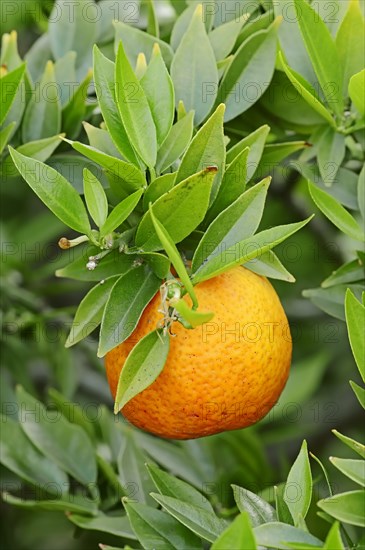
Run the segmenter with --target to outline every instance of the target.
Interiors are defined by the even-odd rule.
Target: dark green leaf
[[[185,550],[188,548],[193,550],[201,548],[201,541],[183,525],[167,514],[161,511],[139,503],[136,503],[124,498],[123,503],[130,521],[132,527],[136,535],[144,548],[152,548],[158,550],[171,550],[176,549]]]
[[[189,235],[200,223],[203,219],[207,210],[213,180],[216,174],[216,168],[207,168],[181,182],[159,198],[153,205],[153,210],[155,215],[158,219],[163,221],[163,225],[170,236],[175,243],[179,242]],[[143,252],[152,251],[161,249],[160,241],[154,229],[150,213],[146,212],[138,228],[136,236],[136,245],[141,248]]]
[[[260,497],[247,489],[240,487],[236,485],[232,485],[234,497],[235,501],[240,512],[247,512],[250,518],[253,527],[276,520],[276,513],[273,507]]]
[[[85,207],[78,193],[64,177],[52,168],[37,160],[25,156],[11,148],[9,148],[10,153],[15,164],[22,176],[33,190],[46,205],[60,220],[73,229],[81,233],[89,234],[91,230],[89,221]]]
[[[60,498],[58,497],[54,499],[44,500],[24,500],[6,493],[3,496],[4,501],[9,504],[22,508],[26,508],[34,510],[47,510],[52,511],[73,512],[87,515],[88,516],[92,516],[97,515],[97,504],[90,499],[84,496],[65,494]]]
[[[116,414],[134,397],[150,386],[156,379],[162,371],[168,355],[169,349],[169,333],[162,330],[155,330],[142,338],[134,347],[128,356],[120,375],[115,399],[114,412]]]
[[[365,490],[358,490],[335,495],[326,499],[320,500],[316,503],[320,508],[333,517],[341,522],[362,527],[365,527],[365,518],[363,512],[365,508]]]
[[[236,517],[229,527],[216,539],[211,548],[213,550],[227,550],[228,548],[231,550],[256,550],[257,548],[255,537],[252,530],[248,513],[242,513]]]
[[[265,146],[261,160],[259,164],[258,173],[259,176],[262,177],[273,170],[278,164],[294,153],[310,145],[304,141],[292,141],[290,142],[269,144]]]
[[[285,491],[285,487],[281,486],[274,486],[275,500],[277,518],[279,522],[285,523],[291,525],[295,525],[289,509],[283,497],[284,491]]]
[[[56,271],[56,276],[85,281],[100,281],[114,275],[120,275],[125,273],[131,269],[135,260],[133,257],[119,252],[119,250],[113,250],[99,261],[96,268],[92,270],[87,269],[86,265],[91,257],[95,256],[100,251],[99,248],[87,246],[83,251],[81,256],[63,268]]]
[[[144,253],[140,254],[140,257],[146,260],[151,269],[155,274],[155,275],[161,279],[165,279],[168,275],[170,268],[171,264],[168,258],[163,254],[152,252],[150,253]]]
[[[0,455],[0,462],[7,468],[26,481],[52,494],[60,495],[68,492],[69,486],[67,475],[52,461],[45,457],[31,442],[26,436],[19,423],[6,416],[1,415],[1,425],[0,436],[1,440]]]
[[[174,91],[173,84],[167,70],[157,42],[154,46],[150,62],[144,75],[140,81],[148,102],[156,129],[157,141],[158,147],[162,144],[169,133],[174,119],[175,107]]]
[[[226,160],[227,164],[231,164],[236,159],[238,155],[249,146],[249,150],[247,162],[247,176],[246,174],[247,181],[251,180],[257,169],[264,149],[265,142],[270,130],[270,126],[264,125],[259,128],[241,140],[229,150],[227,152]]]
[[[330,187],[335,179],[339,168],[345,156],[345,138],[343,135],[336,132],[331,128],[327,128],[327,130],[322,134],[318,144],[317,145],[318,151],[317,156],[320,173],[326,186]]]
[[[360,259],[356,259],[349,262],[343,265],[332,273],[331,275],[324,280],[321,284],[322,288],[326,288],[340,284],[344,284],[348,283],[359,282],[363,280],[365,276],[364,273],[364,267]]]
[[[365,409],[365,389],[359,386],[359,385],[352,381],[349,381],[350,385],[363,409]]]
[[[192,269],[193,273],[198,272],[205,262],[210,262],[222,256],[222,252],[229,249],[234,246],[240,241],[252,236],[260,223],[266,198],[267,192],[270,182],[270,178],[267,178],[244,193],[232,204],[222,212],[216,218],[208,228],[200,242],[195,252],[192,262]]]
[[[345,308],[347,327],[351,348],[362,379],[365,383],[365,344],[364,340],[365,328],[365,308],[360,301],[359,302],[349,288],[346,292]]]
[[[333,224],[346,234],[355,239],[363,242],[365,239],[365,234],[357,222],[349,212],[335,199],[322,190],[317,187],[312,183],[308,182],[310,194],[316,205]]]
[[[93,446],[88,436],[82,428],[69,422],[59,413],[50,413],[42,404],[27,393],[21,387],[17,387],[17,397],[20,408],[19,418],[22,428],[28,437],[37,448],[82,484],[87,485],[96,484],[97,473],[95,453]]]
[[[120,277],[113,287],[105,307],[101,326],[98,356],[102,357],[109,351],[125,340],[134,330],[145,308],[157,291],[161,282],[154,274],[142,265],[134,269],[129,271]]]
[[[156,169],[158,173],[164,172],[168,168],[176,161],[179,159],[186,149],[191,139],[193,131],[193,127],[194,111],[190,111],[186,116],[176,122],[172,127],[166,139],[158,151],[156,165]]]
[[[348,285],[338,284],[328,288],[321,288],[305,290],[303,292],[303,296],[310,299],[315,305],[330,315],[339,319],[345,320],[344,302],[347,289],[349,287],[354,294],[360,299],[363,288],[363,284],[352,284]]]
[[[305,518],[311,502],[312,496],[312,478],[310,465],[309,461],[306,441],[303,441],[299,454],[292,466],[288,475],[285,487],[284,499],[289,509],[294,521],[294,525],[299,526],[299,517]]]
[[[125,199],[116,206],[115,206],[111,212],[103,225],[100,230],[100,236],[102,237],[107,235],[111,233],[124,222],[133,211],[137,205],[143,193],[144,189],[139,189]]]
[[[243,43],[237,51],[222,80],[219,87],[216,103],[226,103],[225,122],[231,120],[248,109],[258,100],[268,87],[274,73],[277,47],[277,30],[280,23],[280,19],[276,19],[267,30],[262,30],[255,33]],[[254,92],[249,93],[249,88],[251,87],[254,82]]]
[[[58,88],[55,81],[54,66],[50,60],[46,66],[42,79],[39,85],[38,93],[33,94],[26,108],[22,126],[22,139],[25,143],[30,141],[37,140],[49,137],[59,133],[61,129],[61,109]]]
[[[171,66],[171,77],[174,84],[175,91],[176,107],[181,99],[184,103],[185,107],[189,112],[192,108],[195,112],[195,125],[200,124],[209,113],[214,103],[217,94],[218,80],[218,73],[214,53],[206,31],[203,19],[203,8],[200,3],[196,8],[188,28],[183,36],[174,56]]]
[[[81,130],[83,121],[85,117],[87,104],[86,103],[88,90],[93,74],[92,69],[89,69],[84,79],[80,84],[73,95],[70,100],[65,106],[62,111],[62,130],[69,138],[73,139],[77,137]]]
[[[358,203],[358,207],[364,220],[365,220],[365,164],[361,171],[358,178],[357,193]]]
[[[269,249],[269,251],[261,255],[257,258],[245,264],[245,267],[258,274],[266,277],[289,282],[295,282],[295,278],[290,274],[273,251]]]
[[[101,322],[104,308],[110,293],[111,289],[119,276],[115,276],[104,280],[89,291],[80,303],[76,312],[70,332],[66,342],[66,347],[71,347],[89,335]]]
[[[156,162],[157,150],[157,144],[156,129],[149,105],[146,96],[140,83],[135,75],[124,50],[122,43],[120,42],[116,59],[115,70],[115,94],[120,115],[129,139],[135,149],[140,157],[150,168],[154,166]]]
[[[135,166],[139,166],[139,162],[135,153],[130,143],[125,129],[119,114],[118,108],[116,104],[115,91],[115,64],[104,56],[96,46],[94,46],[94,68],[95,88],[101,111],[107,128],[113,141],[123,157],[134,164]]]

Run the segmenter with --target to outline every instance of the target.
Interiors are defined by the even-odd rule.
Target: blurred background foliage
[[[296,221],[316,211],[315,220],[276,249],[277,254],[296,279],[294,285],[273,281],[290,321],[294,344],[292,375],[279,402],[262,422],[246,430],[221,434],[200,440],[175,443],[158,440],[127,426],[121,417],[112,418],[112,405],[102,363],[96,356],[96,340],[90,336],[73,349],[64,349],[64,343],[77,303],[89,288],[88,283],[55,279],[54,272],[81,252],[74,249],[62,253],[55,244],[64,233],[64,227],[40,202],[11,165],[5,150],[2,159],[1,201],[2,205],[1,340],[1,389],[2,413],[16,419],[18,414],[14,387],[20,384],[28,393],[55,409],[62,407],[64,415],[87,431],[97,453],[100,472],[97,487],[103,510],[115,513],[118,496],[138,490],[137,499],[149,499],[150,482],[142,471],[144,462],[155,462],[210,496],[216,510],[229,517],[234,504],[230,483],[240,485],[274,502],[273,486],[285,481],[304,437],[310,449],[327,467],[335,493],[353,489],[353,483],[328,462],[328,456],[352,457],[351,451],[330,433],[333,428],[355,439],[361,438],[361,409],[347,380],[359,381],[349,344],[343,310],[344,289],[322,296],[321,283],[343,264],[354,260],[354,241],[342,233],[319,212],[310,197],[305,179],[317,150],[316,132],[324,120],[306,104],[300,110],[294,101],[292,107],[277,90],[289,81],[284,72],[276,70],[269,88],[251,108],[226,124],[226,132],[233,143],[264,124],[271,126],[270,142],[306,140],[313,144],[311,150],[284,157],[280,166],[272,170],[273,180],[263,222],[264,227]],[[120,547],[121,543],[114,530],[85,530],[78,527],[77,514],[70,522],[64,514],[45,509],[10,506],[5,495],[2,504],[3,549],[80,550],[96,549],[99,542]],[[131,17],[133,26],[145,29],[149,22],[148,2],[118,3],[100,0],[102,19],[88,29],[80,28],[76,34],[79,47],[73,74],[80,87],[88,85],[89,95],[86,102],[72,95],[67,100],[75,102],[72,109],[63,108],[61,119],[56,120],[53,135],[63,131],[72,139],[86,140],[82,120],[99,127],[101,119],[90,82],[91,48],[96,42],[106,56],[113,58],[114,31],[111,20]],[[46,62],[55,57],[47,32],[53,1],[4,1],[1,6],[4,32],[19,31],[3,38],[2,64],[12,71],[25,59],[33,84],[47,77]],[[356,184],[364,158],[364,138],[360,128],[346,139],[346,153],[332,189],[334,196],[343,185],[342,204],[353,211],[358,210]],[[42,159],[64,173],[78,189],[82,189],[81,172],[87,161],[59,141],[48,144]],[[321,468],[313,461],[314,497],[307,519],[309,531],[324,540],[329,524],[318,516],[315,501],[329,495]],[[6,460],[1,472],[3,492],[34,500],[34,472],[17,476]],[[191,2],[162,0],[155,3],[161,39],[169,39],[174,22]],[[255,13],[237,40],[236,49],[250,34],[268,26],[275,15],[271,2],[247,3]],[[43,138],[42,134],[30,136],[20,99],[11,144],[15,147]],[[327,25],[334,34],[348,7],[347,0],[336,1],[336,25],[329,19]],[[71,457],[82,470],[85,450],[76,446]],[[364,276],[360,266],[354,279],[344,281],[360,286]],[[65,67],[58,65],[61,80],[75,60],[69,58]],[[74,416],[64,407],[65,400],[77,404]],[[18,452],[31,461],[25,442]],[[109,462],[116,464],[119,477],[108,469]],[[348,534],[356,539],[356,527],[347,526]],[[324,189],[323,174],[317,173],[317,184]],[[301,294],[308,289],[320,289],[307,294],[311,300]],[[22,86],[32,86],[26,77]]]

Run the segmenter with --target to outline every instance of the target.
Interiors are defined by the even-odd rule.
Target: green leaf
[[[269,249],[269,251],[261,255],[257,258],[245,264],[245,267],[258,274],[269,278],[286,281],[287,282],[295,282],[295,278],[290,274],[273,251]]]
[[[342,115],[344,106],[342,92],[342,78],[340,62],[334,42],[326,25],[322,19],[317,16],[313,8],[303,0],[295,0],[294,3],[300,29],[309,55],[320,85],[330,107],[340,116]]]
[[[363,409],[365,409],[365,389],[359,386],[359,385],[352,381],[349,381],[350,385]]]
[[[179,16],[176,21],[172,30],[171,36],[171,40],[170,40],[172,48],[176,51],[191,22],[191,21],[196,9],[196,2],[192,2],[185,10],[183,7],[183,12]],[[201,2],[203,10],[201,18],[203,22],[204,21],[207,32],[211,31],[212,21],[212,14],[214,20],[214,14],[208,12],[207,8],[210,8],[205,2]],[[174,6],[176,10],[177,5],[175,1]]]
[[[357,194],[358,202],[358,207],[361,213],[363,219],[365,220],[365,164],[361,171],[358,178]]]
[[[143,189],[139,189],[125,199],[116,206],[115,206],[111,212],[103,225],[100,230],[100,236],[102,237],[107,235],[111,233],[124,222],[133,211],[137,205],[144,191]]]
[[[157,144],[156,129],[147,98],[139,81],[135,75],[124,50],[122,43],[120,42],[116,59],[115,70],[115,94],[120,115],[124,126],[130,141],[140,157],[150,168],[155,166],[157,153]]]
[[[66,179],[54,169],[37,160],[25,156],[9,147],[9,151],[12,157],[14,163],[22,176],[37,195],[46,205],[60,220],[71,228],[81,233],[89,234],[91,230],[89,221],[85,207],[78,193]]]
[[[155,274],[155,275],[161,279],[165,279],[168,275],[170,271],[171,264],[168,258],[163,254],[152,252],[150,253],[144,253],[140,254],[140,257],[146,260],[151,269]]]
[[[345,306],[345,310],[348,334],[352,351],[358,368],[363,381],[365,382],[365,344],[364,340],[365,328],[365,308],[360,301],[359,302],[349,288],[346,293]]]
[[[209,500],[189,484],[177,478],[176,477],[152,464],[147,464],[146,466],[152,480],[160,494],[169,497],[171,497],[182,502],[191,504],[198,508],[202,509],[213,514],[214,510]]]
[[[167,193],[163,195],[154,203],[153,208],[154,214],[159,220],[163,220],[164,227],[169,234],[172,240],[176,243],[181,241],[191,233],[200,223],[203,219],[207,210],[213,180],[216,174],[216,168],[208,168],[191,176],[174,187]],[[160,240],[155,232],[150,212],[146,212],[137,230],[136,239],[136,245],[141,248],[143,252],[152,251],[161,249]]]
[[[340,284],[344,284],[348,283],[359,282],[364,279],[364,267],[362,261],[358,258],[347,263],[343,265],[338,269],[332,272],[332,274],[324,280],[321,284],[322,288],[328,288]]]
[[[278,521],[291,525],[294,525],[294,522],[288,507],[285,501],[283,496],[285,487],[281,486],[274,486],[275,501],[277,517]]]
[[[92,443],[83,429],[79,426],[70,423],[59,413],[52,414],[42,404],[27,393],[21,387],[17,387],[17,398],[20,409],[19,420],[24,431],[33,444],[43,453],[82,484],[87,486],[96,483],[97,471],[95,453]]]
[[[213,187],[212,200],[215,198],[223,174],[225,163],[225,147],[223,129],[223,121],[225,106],[221,104],[197,133],[194,137],[186,151],[178,170],[176,178],[177,183],[200,171],[205,169],[210,166],[216,166],[218,171]]]
[[[214,316],[214,312],[204,312],[198,311],[191,309],[187,303],[184,299],[180,299],[177,301],[174,300],[170,302],[179,314],[179,316],[183,319],[193,328],[197,327],[212,320]]]
[[[348,437],[342,434],[336,430],[332,430],[332,433],[337,437],[344,443],[357,453],[363,458],[365,459],[365,446],[351,438]]]
[[[47,64],[38,89],[38,93],[33,93],[31,98],[26,108],[22,125],[22,139],[24,143],[49,137],[59,133],[61,129],[61,108],[59,98],[58,88],[55,80],[54,65],[50,60]]]
[[[194,285],[198,283],[216,276],[234,267],[245,263],[258,257],[282,242],[307,224],[313,216],[301,222],[285,225],[275,227],[258,233],[241,241],[236,242],[233,246],[222,251],[222,253],[215,256],[204,264],[194,273],[192,280]]]
[[[90,290],[82,300],[79,305],[72,324],[69,335],[66,341],[66,347],[71,347],[89,335],[101,322],[104,308],[113,286],[119,276],[113,276],[101,282]]]
[[[266,139],[270,131],[270,127],[266,125],[263,125],[240,141],[230,149],[227,152],[226,160],[227,164],[231,164],[236,159],[238,155],[248,147],[249,147],[248,159],[247,160],[247,176],[246,174],[247,181],[250,181],[257,169],[263,152]]]
[[[219,518],[212,512],[210,512],[187,502],[183,502],[177,499],[168,496],[151,493],[151,495],[166,511],[189,529],[206,540],[213,542],[223,531],[227,526],[225,521]]]
[[[149,333],[140,340],[134,347],[128,356],[120,375],[117,388],[114,409],[115,415],[134,397],[150,386],[156,379],[162,371],[167,359],[170,344],[169,339],[169,334],[160,329]]]
[[[88,90],[93,74],[92,69],[89,69],[84,79],[80,84],[69,101],[64,107],[62,111],[62,131],[70,138],[76,138],[80,133],[82,126],[82,121],[84,120],[87,108],[87,100]]]
[[[365,527],[365,520],[363,512],[365,508],[365,490],[358,490],[335,495],[326,499],[320,500],[316,503],[322,510],[341,522],[362,527]]]
[[[168,135],[173,123],[175,108],[174,89],[173,84],[161,54],[161,51],[157,43],[154,46],[150,62],[144,75],[140,81],[148,102],[156,129],[157,141],[158,147],[162,144]]]
[[[364,98],[365,94],[365,68],[359,72],[352,76],[349,83],[349,87],[348,91],[351,99],[356,108],[362,116],[365,116],[365,102]]]
[[[132,267],[135,259],[131,256],[120,253],[119,250],[113,250],[98,262],[97,267],[93,270],[87,269],[86,265],[91,255],[94,256],[100,251],[99,248],[87,246],[83,251],[81,256],[64,267],[56,271],[56,276],[74,279],[84,281],[100,281],[114,275],[120,275],[129,271]]]
[[[82,427],[92,440],[95,441],[95,435],[94,422],[86,415],[82,406],[71,401],[64,395],[53,388],[48,389],[49,401],[48,401],[50,408],[54,408],[58,410],[66,417],[69,422],[77,424]]]
[[[221,212],[230,205],[245,191],[247,178],[247,162],[250,149],[247,147],[238,154],[235,158],[226,168],[217,195],[207,216],[207,221],[210,222]]]
[[[100,332],[100,339],[98,352],[98,356],[102,357],[109,351],[125,340],[134,330],[145,308],[157,291],[160,285],[160,280],[150,271],[142,265],[126,273],[119,278],[112,289],[104,310]]]
[[[154,44],[158,43],[163,57],[167,67],[170,66],[174,53],[170,45],[156,37],[148,34],[144,31],[133,27],[129,24],[118,21],[114,21],[115,33],[115,49],[117,50],[120,41],[122,41],[127,56],[131,65],[135,66],[139,53],[144,53],[145,56],[148,62],[151,56]]]
[[[159,149],[157,154],[156,169],[158,173],[162,173],[171,166],[174,162],[178,160],[185,151],[191,140],[193,129],[194,111],[190,111],[186,116],[176,122],[172,127],[167,137],[162,145]]]
[[[193,286],[191,282],[180,254],[170,236],[164,227],[155,216],[151,207],[150,207],[149,211],[154,228],[159,239],[162,245],[175,269],[180,279],[191,298],[194,306],[197,307],[198,303]]]
[[[128,517],[119,515],[108,516],[99,511],[98,517],[90,517],[73,513],[68,515],[68,519],[74,524],[82,529],[97,531],[107,533],[119,537],[126,538],[130,540],[136,540],[136,537],[130,526],[130,523]]]
[[[67,475],[59,468],[57,464],[44,456],[32,443],[21,429],[21,425],[5,415],[1,415],[1,424],[0,437],[1,441],[0,454],[0,462],[7,468],[26,481],[52,494],[58,495],[67,493],[69,486]]]
[[[121,157],[120,153],[114,144],[112,140],[108,131],[102,128],[98,128],[93,126],[87,122],[82,122],[89,141],[90,146],[110,156],[119,158]],[[104,127],[106,123],[102,123]]]
[[[298,73],[289,67],[283,57],[282,53],[279,51],[279,62],[287,77],[297,91],[309,105],[333,127],[335,128],[336,126],[335,122],[330,113],[320,100],[317,98],[315,89]]]
[[[95,44],[93,51],[94,59],[94,70],[95,88],[98,101],[104,120],[107,129],[113,141],[123,157],[137,166],[139,166],[139,162],[135,153],[130,143],[125,129],[120,117],[115,96],[115,64],[103,55]]]
[[[108,215],[108,203],[106,195],[102,186],[98,179],[94,175],[92,172],[85,168],[83,172],[84,194],[88,210],[97,227],[101,227],[105,222]]]
[[[234,499],[240,512],[247,512],[250,518],[253,527],[276,520],[276,513],[273,507],[255,493],[253,493],[247,489],[240,487],[236,485],[232,485],[233,491]]]
[[[210,41],[217,61],[220,61],[227,57],[231,52],[235,44],[243,26],[249,18],[249,13],[243,13],[240,17],[236,17],[231,21],[217,27],[210,32],[208,36]]]
[[[331,463],[347,477],[363,487],[365,487],[365,461],[363,460],[346,459],[331,457],[330,458]]]
[[[322,134],[317,147],[318,151],[317,156],[320,173],[326,186],[330,187],[333,183],[336,177],[339,168],[345,156],[345,136],[336,132],[331,128],[327,128],[323,134]]]
[[[322,543],[320,540],[309,533],[293,526],[278,522],[274,522],[272,523],[267,523],[254,528],[254,534],[258,545],[261,546],[283,550],[287,550],[289,545],[293,543],[300,543],[322,548]]]
[[[0,130],[0,153],[1,155],[8,142],[16,125],[15,121],[6,126]],[[3,169],[2,167],[2,171],[3,173]]]
[[[0,93],[1,103],[2,107],[0,117],[0,124],[3,123],[15,99],[16,95],[23,78],[25,70],[25,64],[22,64],[14,70],[9,72],[0,78]]]
[[[347,11],[338,30],[336,37],[336,45],[340,62],[340,66],[342,74],[343,84],[342,94],[347,95],[349,81],[352,76],[362,70],[365,64],[365,54],[362,46],[365,42],[365,32],[364,17],[360,5],[359,0],[350,0]]]
[[[216,539],[211,548],[213,550],[227,550],[228,548],[232,550],[256,550],[257,548],[255,537],[253,533],[248,514],[246,513],[240,513],[220,536]]]
[[[289,141],[291,142],[275,143],[266,145],[264,149],[260,163],[259,162],[258,175],[261,177],[273,170],[278,164],[294,153],[310,145],[304,141]]]
[[[3,498],[6,503],[22,508],[26,508],[34,510],[47,510],[52,511],[73,512],[87,515],[88,516],[92,516],[97,515],[97,504],[90,499],[84,496],[72,494],[64,494],[60,499],[58,494],[58,497],[54,499],[44,500],[24,500],[9,494],[10,493],[3,493]]]
[[[188,28],[183,36],[174,56],[171,66],[171,76],[175,90],[176,108],[180,100],[184,101],[185,108],[189,111],[193,109],[195,112],[195,125],[200,124],[209,113],[214,103],[217,94],[218,84],[218,72],[215,58],[213,50],[207,34],[203,19],[203,8],[200,3],[196,8]]]
[[[250,36],[238,49],[232,61],[224,75],[219,87],[216,103],[226,103],[225,122],[231,120],[248,109],[258,100],[268,87],[274,73],[277,47],[277,30],[280,23],[280,19],[276,19],[268,29],[259,31]]]
[[[82,71],[87,70],[91,65],[91,50],[93,45],[96,41],[97,31],[97,26],[96,22],[100,16],[94,2],[90,2],[86,15],[83,3],[76,3],[69,9],[64,5],[63,0],[57,0],[51,13],[48,27],[51,47],[53,56],[57,59],[63,56],[70,51],[76,51],[76,67]]]
[[[148,14],[147,33],[154,36],[159,37],[159,25],[156,12],[155,7],[153,0],[145,0],[147,5],[148,10]]]
[[[332,526],[326,538],[323,548],[325,550],[332,550],[336,547],[336,550],[345,550],[345,547],[342,541],[341,535],[340,532],[340,524],[336,521]]]
[[[330,315],[339,319],[345,321],[345,312],[344,308],[345,294],[348,287],[360,298],[363,290],[363,284],[354,284],[348,285],[338,284],[328,288],[321,288],[305,290],[303,292],[303,296],[310,299],[315,305]]]
[[[312,478],[310,465],[309,461],[306,441],[304,439],[299,454],[292,466],[288,475],[285,487],[284,499],[294,520],[294,525],[298,527],[299,518],[305,518],[307,514],[312,498]]]
[[[37,160],[44,162],[49,158],[61,142],[62,134],[59,136],[54,136],[40,140],[32,141],[22,145],[16,148],[16,151],[28,157],[31,157]],[[13,177],[18,176],[18,171],[15,166],[10,155],[8,155],[3,162],[1,168],[1,173],[7,177]]]
[[[130,521],[133,530],[144,548],[148,548],[152,547],[157,550],[169,550],[177,549],[184,550],[188,548],[193,550],[197,550],[201,548],[201,543],[199,539],[185,527],[169,515],[161,511],[142,504],[123,499],[123,503]]]
[[[363,242],[365,240],[365,236],[363,231],[357,222],[349,212],[335,199],[309,181],[308,184],[311,197],[317,206],[330,221],[343,232],[352,238]]]
[[[146,185],[145,175],[136,166],[132,164],[106,154],[88,145],[79,142],[63,139],[68,143],[76,150],[84,155],[88,158],[100,164],[106,171],[116,175],[119,179],[120,183],[127,193],[130,193]]]
[[[176,173],[167,173],[153,180],[148,186],[144,194],[143,199],[143,206],[144,210],[148,210],[149,206],[149,203],[153,203],[163,195],[172,189],[174,185],[176,177]]]
[[[240,241],[252,236],[256,230],[261,220],[267,193],[271,178],[267,178],[244,193],[232,204],[217,216],[205,233],[198,246],[193,257],[192,264],[192,272],[196,273],[208,263],[222,256],[223,251],[227,250],[234,246]]]
[[[54,68],[56,81],[59,87],[59,91],[61,107],[63,108],[70,100],[74,91],[74,87],[77,82],[76,71],[75,72],[76,52],[74,51],[68,51],[64,56],[57,59]],[[28,62],[27,67],[29,71]]]

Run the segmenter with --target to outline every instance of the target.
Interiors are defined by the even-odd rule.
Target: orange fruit
[[[195,438],[252,425],[268,413],[280,396],[288,377],[291,359],[292,345],[287,318],[276,292],[267,279],[240,266],[195,286],[200,311],[213,311],[215,315],[212,321],[191,330],[185,328],[179,323],[173,323],[169,354],[162,372],[150,386],[132,399],[123,407],[122,414],[135,426],[164,438],[181,439]],[[160,297],[158,293],[146,308],[135,330],[127,340],[109,352],[106,357],[106,370],[111,392],[115,396],[120,372],[131,349],[144,336],[157,327],[162,318]]]

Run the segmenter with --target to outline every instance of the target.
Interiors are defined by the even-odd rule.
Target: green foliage
[[[40,35],[22,60],[18,52],[16,32],[2,36],[0,84],[1,105],[0,136],[2,198],[9,205],[4,211],[2,294],[2,429],[3,501],[16,508],[22,532],[9,527],[6,542],[11,548],[51,547],[58,536],[66,548],[105,548],[192,548],[360,548],[363,523],[365,450],[355,423],[364,404],[364,221],[365,183],[363,130],[365,126],[364,11],[360,0],[345,0],[329,4],[295,0],[268,2],[241,0],[238,13],[219,0],[213,2],[140,0],[116,3],[106,0],[71,6],[58,0],[52,6],[36,1],[21,22],[15,12],[4,23],[8,32],[17,22],[21,52],[34,40],[34,28]],[[99,327],[99,357],[125,340],[133,331],[150,299],[161,289],[166,326],[156,327],[132,350],[121,378],[115,405],[117,410],[156,379],[164,365],[169,349],[169,322],[181,322],[187,330],[211,321],[215,312],[200,312],[193,286],[243,262],[252,271],[275,279],[293,328],[294,364],[289,384],[269,417],[248,430],[185,442],[162,441],[112,418],[103,369],[95,356],[97,341],[89,335]],[[305,439],[321,458],[310,464]],[[59,240],[64,251],[47,255],[48,247]],[[52,213],[48,213],[24,184],[24,180]],[[97,403],[93,419],[86,414],[90,403]],[[299,418],[292,423],[289,412],[295,407]],[[297,261],[292,261],[288,250],[298,251]],[[78,540],[64,526],[77,528]],[[5,506],[6,524],[14,517]],[[58,334],[54,341],[47,332],[53,328]],[[280,283],[298,280],[290,289]],[[317,208],[316,220],[305,225]]]

